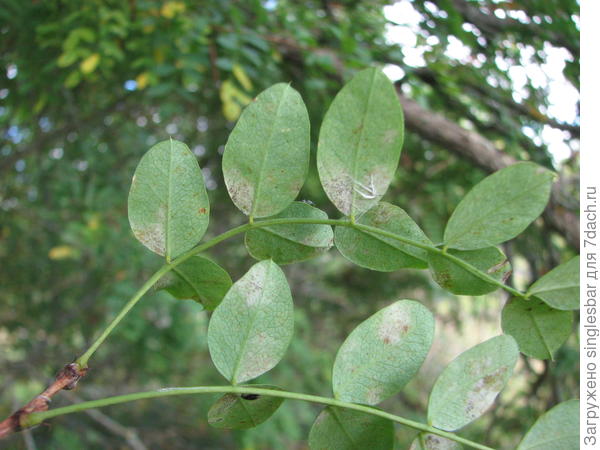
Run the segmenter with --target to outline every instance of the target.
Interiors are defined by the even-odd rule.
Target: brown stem
[[[4,438],[15,432],[20,431],[23,427],[24,419],[31,413],[49,410],[48,406],[53,396],[62,390],[70,390],[74,388],[81,377],[85,376],[88,368],[81,368],[77,363],[70,363],[63,368],[56,376],[54,381],[41,393],[24,406],[0,423],[0,438]]]

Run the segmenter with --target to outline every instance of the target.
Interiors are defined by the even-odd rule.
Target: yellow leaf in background
[[[91,230],[92,231],[96,231],[100,226],[100,219],[98,214],[93,214],[87,222],[87,228]]]
[[[154,58],[155,62],[160,63],[164,62],[165,58],[165,54],[164,49],[163,47],[159,47],[154,50]]]
[[[96,68],[98,65],[100,61],[100,55],[97,53],[93,53],[93,54],[89,56],[80,63],[80,68],[83,73],[86,74],[92,73]]]
[[[235,121],[240,116],[241,112],[241,108],[238,104],[233,101],[223,102],[223,113],[225,118],[229,121]]]
[[[68,245],[59,245],[61,246],[56,246],[51,249],[48,254],[49,259],[54,260],[62,260],[75,257],[77,252],[74,248]]]
[[[241,113],[242,107],[250,103],[252,99],[236,87],[230,80],[227,80],[222,83],[220,90],[220,98],[223,103],[223,113],[226,119],[230,121],[235,121]]]
[[[141,90],[142,89],[143,89],[148,85],[149,81],[149,76],[147,72],[143,72],[137,76],[135,80],[137,85],[137,88]]]
[[[237,64],[234,64],[232,69],[234,77],[236,78],[243,88],[247,91],[251,91],[253,86],[251,81],[241,66]]]
[[[75,70],[68,75],[64,82],[65,87],[70,88],[72,88],[76,86],[81,80],[81,76],[80,72]]]
[[[184,2],[170,1],[162,5],[161,11],[161,15],[167,19],[171,19],[180,13],[184,12],[186,8]]]

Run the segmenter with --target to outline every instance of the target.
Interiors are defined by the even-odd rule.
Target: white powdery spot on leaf
[[[166,205],[161,204],[157,211],[157,221],[153,223],[145,224],[143,226],[139,225],[133,228],[134,236],[141,242],[153,251],[164,256],[166,253]]]
[[[509,369],[508,367],[501,367],[495,371],[479,379],[475,384],[468,394],[465,405],[465,414],[471,419],[478,417],[491,405],[498,394],[503,387],[504,383],[504,379]]]
[[[410,315],[406,313],[401,303],[390,306],[388,314],[384,315],[378,328],[378,335],[384,344],[393,345],[399,342],[407,335],[411,328],[412,322]]]
[[[255,193],[255,190],[253,182],[249,180],[237,169],[231,169],[229,175],[226,179],[227,188],[232,199],[235,204],[244,214],[249,215],[252,211]]]

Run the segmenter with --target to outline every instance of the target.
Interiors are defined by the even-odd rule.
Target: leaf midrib
[[[249,216],[254,217],[259,199],[263,176],[263,172],[266,164],[267,158],[270,153],[272,139],[276,125],[280,116],[280,111],[286,97],[291,86],[288,83],[282,93],[278,104],[273,124],[269,130],[269,135],[267,141],[266,149],[263,155],[258,173],[258,178],[256,182],[256,189],[255,191],[251,209]]]
[[[167,230],[165,238],[165,250],[167,263],[171,261],[172,251],[170,246],[171,244],[171,221],[170,217],[171,213],[172,191],[172,176],[173,148],[173,142],[171,138],[170,141],[169,160],[168,181],[167,202],[166,211],[166,228]]]
[[[253,312],[247,328],[245,334],[240,351],[237,356],[234,368],[232,372],[232,384],[236,384],[238,382],[236,378],[237,378],[239,367],[241,363],[242,359],[245,354],[248,341],[254,323],[257,315],[259,311],[259,306],[262,306],[262,301],[273,263],[271,262],[265,272],[261,289],[260,295]]]
[[[357,181],[357,158],[363,139],[365,129],[365,125],[369,116],[369,109],[374,90],[375,81],[377,72],[373,70],[369,89],[369,93],[364,111],[363,117],[360,126],[361,126],[357,143],[353,148],[352,157],[352,198],[350,208],[350,216],[353,217],[355,213],[356,197],[357,193],[356,192],[355,185]]]

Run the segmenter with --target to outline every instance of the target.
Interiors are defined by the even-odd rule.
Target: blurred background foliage
[[[199,159],[209,190],[212,214],[208,238],[245,220],[227,197],[219,164],[227,136],[244,106],[261,90],[279,81],[289,82],[303,94],[312,122],[313,156],[309,178],[300,196],[337,217],[321,189],[314,165],[314,150],[322,116],[338,89],[355,71],[370,65],[382,66],[404,95],[489,140],[502,152],[558,170],[568,181],[569,202],[577,208],[579,57],[579,6],[576,0],[301,1],[275,0],[126,1],[106,0],[0,0],[0,416],[5,416],[39,392],[59,368],[79,355],[126,300],[161,263],[134,239],[128,227],[126,201],[132,173],[140,157],[152,145],[171,136],[187,143]],[[399,298],[416,298],[434,311],[437,324],[435,344],[418,377],[401,394],[382,405],[393,412],[424,422],[428,393],[440,369],[463,350],[500,332],[500,312],[507,296],[500,292],[477,298],[452,296],[438,288],[425,271],[369,272],[348,263],[334,249],[319,259],[285,267],[296,301],[296,336],[283,362],[259,381],[298,391],[330,396],[331,368],[335,352],[351,329],[373,312]],[[112,407],[97,413],[68,415],[2,443],[11,448],[77,449],[108,448],[186,448],[303,449],[318,407],[288,400],[268,423],[248,432],[225,432],[209,428],[204,415],[214,398],[200,396],[154,400]],[[170,385],[203,385],[224,383],[210,362],[206,342],[207,315],[196,302],[172,300],[167,294],[155,292],[141,302],[91,361],[91,370],[76,392],[58,395],[53,405]],[[398,174],[385,199],[405,208],[435,241],[440,239],[445,221],[464,193],[486,174],[472,162],[408,129]],[[511,449],[543,410],[578,393],[578,340],[575,333],[552,362],[521,358],[515,377],[492,411],[462,431],[464,437]],[[513,282],[519,287],[578,251],[540,218],[525,234],[503,247],[515,267]],[[210,254],[237,280],[253,263],[238,238],[213,249]],[[407,448],[415,432],[397,426],[397,449]],[[561,96],[570,98],[573,111],[565,111]]]

